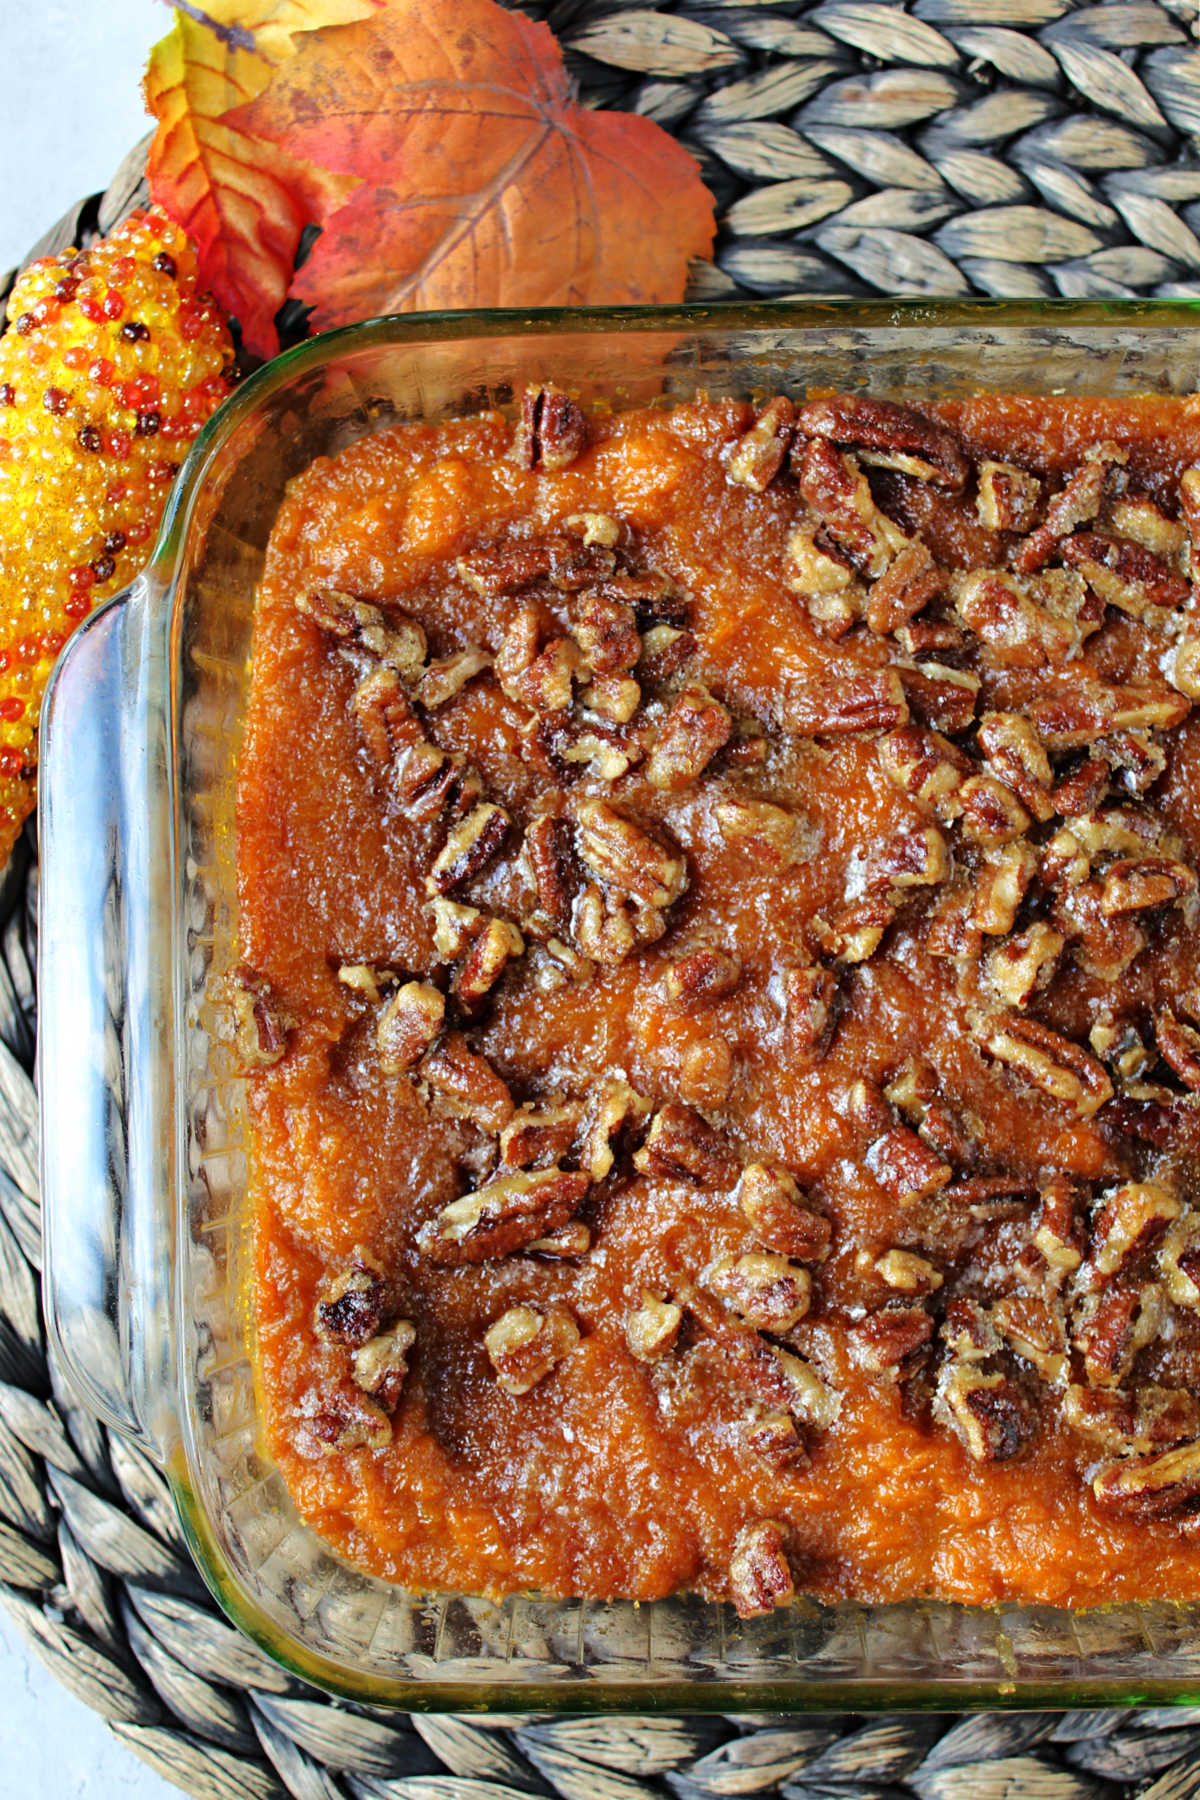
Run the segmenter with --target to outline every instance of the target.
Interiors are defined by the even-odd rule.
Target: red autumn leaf
[[[573,103],[558,46],[549,29],[503,10],[494,0],[392,0],[384,9],[359,23],[304,37],[261,95],[225,120],[293,157],[361,180],[349,200],[322,216],[323,232],[292,288],[323,328],[387,312],[475,307],[664,302],[682,298],[690,259],[710,255],[714,231],[713,203],[693,159],[658,126],[641,116],[590,111]]]
[[[196,241],[202,279],[228,312],[238,317],[247,347],[269,357],[278,347],[273,317],[285,298],[303,225],[344,201],[354,182],[302,162],[229,126],[221,115],[253,99],[268,84],[276,63],[293,53],[302,33],[364,16],[378,0],[210,0],[205,12],[177,13],[172,30],[152,49],[144,85],[147,107],[159,122],[147,163],[152,198]]]

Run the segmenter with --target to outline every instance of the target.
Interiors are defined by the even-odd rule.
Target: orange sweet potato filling
[[[1191,598],[1186,470],[1200,459],[1197,403],[982,398],[939,409],[968,473],[882,465],[856,428],[779,410],[777,473],[743,449],[752,409],[732,401],[595,417],[565,467],[547,469],[500,415],[382,430],[296,479],[274,525],[260,592],[237,806],[243,1045],[249,1066],[258,1366],[267,1443],[303,1516],[354,1563],[414,1587],[648,1599],[691,1588],[761,1611],[789,1594],[1072,1604],[1199,1595],[1200,1290],[1187,1275],[1197,1164],[1194,869],[1200,856],[1200,737],[1185,689]],[[567,1256],[452,1232],[444,1211],[504,1173],[499,1122],[514,1108],[568,1116],[542,1161],[581,1171]],[[1081,469],[1094,507],[1049,533],[1041,569],[1013,576],[1009,597],[1040,608],[1027,636],[963,594],[966,570],[1010,571]],[[665,905],[598,875],[582,841],[599,803],[648,834]],[[494,660],[438,705],[419,665],[346,610],[347,598],[424,629],[426,663],[477,645]],[[668,579],[634,601],[634,660],[608,673],[579,619],[586,594],[651,573]],[[575,1324],[527,1391],[484,1337],[515,1308]],[[452,830],[485,804],[505,809],[507,835],[478,871],[434,894],[426,881]],[[743,1208],[746,1163],[779,1166],[794,1179],[789,1216],[816,1238],[780,1252]],[[503,1083],[482,1125],[428,1075],[449,1031]],[[583,1135],[613,1072],[648,1103],[613,1139],[613,1169],[594,1180]],[[1082,1088],[1014,1063],[1001,1028],[1033,1019],[1082,1057]],[[919,539],[936,574],[916,614],[868,610],[889,567]],[[522,937],[492,985],[468,991],[462,970],[489,919],[515,923]],[[891,523],[878,557],[828,495],[828,458]],[[980,499],[988,458],[1037,476],[1019,530]],[[1025,802],[1007,781],[992,714],[1038,721]],[[804,1314],[793,1323],[774,1291],[747,1302],[718,1268],[764,1253]],[[389,1388],[365,1386],[356,1353],[400,1319],[413,1327]],[[428,1027],[402,1003],[390,1064],[381,1014],[410,983],[443,1007]],[[526,841],[540,819],[567,896],[555,915]],[[983,889],[1002,865],[1023,872],[1010,911],[982,926]],[[635,1355],[629,1325],[648,1295],[665,1310],[664,1345]],[[434,897],[472,909],[460,951],[436,945]],[[991,960],[1015,942],[1045,950],[1026,990]],[[708,715],[682,721],[683,764],[660,754],[682,689]],[[962,801],[966,780],[999,782],[1007,825]],[[670,1107],[686,1141],[675,1161],[654,1154],[654,1118]],[[414,741],[437,747],[433,801],[405,761]],[[942,785],[910,774],[940,719]],[[521,665],[521,616],[561,680]],[[501,553],[562,544],[529,580]],[[774,1521],[777,1583],[754,1530]]]

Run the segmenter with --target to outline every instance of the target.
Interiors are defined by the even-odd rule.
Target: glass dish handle
[[[149,697],[161,693],[162,632],[146,628],[158,593],[145,576],[88,620],[72,639],[55,671],[42,710],[39,779],[39,1081],[41,1121],[41,1183],[45,1249],[44,1287],[51,1352],[84,1406],[155,1454],[165,1454],[171,1421],[170,1294],[171,1102],[157,1091],[168,1021],[170,957],[151,941],[151,851],[154,832],[164,828],[165,721]]]

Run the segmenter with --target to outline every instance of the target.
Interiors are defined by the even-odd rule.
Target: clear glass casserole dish
[[[347,1566],[301,1521],[262,1446],[249,1350],[243,1096],[233,1056],[215,1031],[213,986],[238,958],[233,803],[256,581],[284,484],[311,461],[396,418],[437,418],[506,402],[525,379],[549,379],[618,407],[713,394],[860,388],[917,398],[1006,391],[1128,394],[1200,390],[1200,313],[1186,303],[1057,305],[850,303],[632,311],[456,314],[370,323],[308,342],[255,375],[209,424],[190,454],[147,572],[75,634],[51,685],[42,720],[40,1062],[48,1324],[56,1355],[86,1404],[161,1460],[200,1568],[232,1619],[303,1678],[365,1702],[414,1708],[735,1709],[1081,1705],[1200,1697],[1200,1605],[1124,1605],[1079,1613],[1046,1607],[799,1605],[768,1618],[739,1623],[730,1609],[687,1596],[646,1604],[414,1595]]]

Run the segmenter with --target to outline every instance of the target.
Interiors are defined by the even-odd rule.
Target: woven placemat
[[[517,1800],[532,1794],[572,1800],[719,1800],[780,1794],[788,1800],[1183,1800],[1200,1793],[1200,1708],[1024,1714],[674,1718],[406,1717],[337,1704],[286,1676],[225,1622],[196,1577],[162,1479],[152,1464],[75,1406],[48,1365],[40,1311],[34,1055],[35,849],[30,830],[0,881],[0,1600],[36,1653],[136,1754],[192,1795],[218,1800]],[[677,134],[700,159],[721,217],[716,263],[696,273],[694,297],[859,294],[1200,297],[1200,0],[1120,0],[1078,8],[1063,0],[917,0],[910,7],[841,0],[806,9],[789,0],[715,0],[650,9],[621,0],[532,0],[521,9],[555,28],[587,102],[645,112]],[[107,191],[76,206],[34,249],[41,254],[107,229],[139,198],[145,145],[137,147]]]

